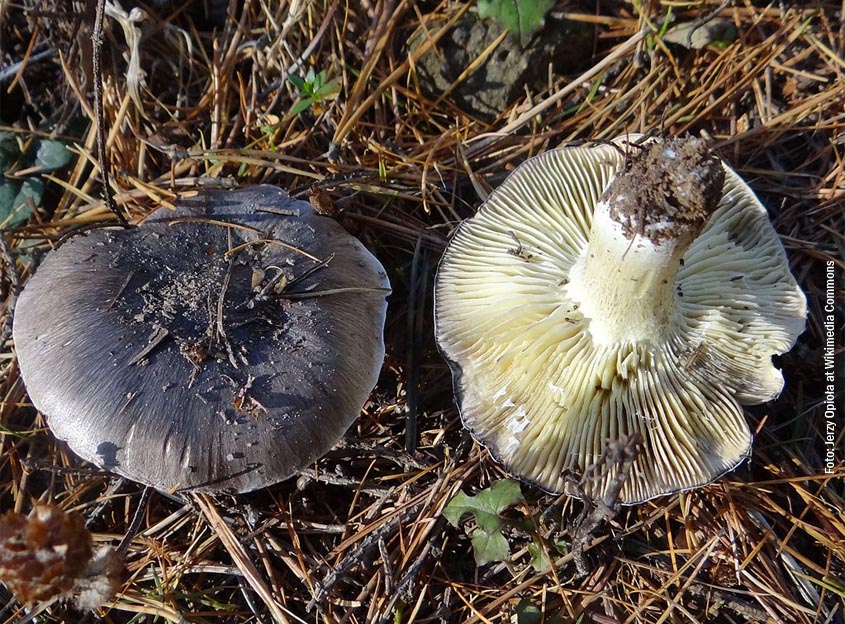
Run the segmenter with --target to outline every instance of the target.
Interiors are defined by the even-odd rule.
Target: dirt
[[[137,364],[144,365],[161,347],[176,348],[199,372],[211,361],[217,362],[223,372],[230,368],[229,376],[237,376],[234,371],[249,362],[251,345],[257,340],[276,340],[287,324],[284,309],[275,296],[259,296],[267,280],[255,280],[256,271],[264,272],[258,247],[246,247],[233,254],[230,261],[224,253],[227,244],[226,228],[207,224],[183,224],[172,226],[157,223],[143,226],[142,231],[112,233],[109,253],[116,253],[111,265],[126,272],[126,285],[114,303],[114,308],[121,316],[120,321],[149,335],[147,346],[136,356]],[[237,234],[233,246],[245,242]]]
[[[724,180],[724,172],[721,161],[704,140],[692,138],[661,139],[642,146],[632,145],[623,171],[618,174],[602,196],[602,200],[610,203],[610,216],[623,226],[626,236],[647,235],[655,245],[668,238],[695,236],[702,229],[720,202]]]

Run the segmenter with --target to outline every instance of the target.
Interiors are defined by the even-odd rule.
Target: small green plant
[[[62,142],[48,139],[35,140],[27,142],[20,141],[14,133],[0,132],[0,227],[14,227],[23,223],[31,216],[33,209],[39,205],[43,196],[45,185],[41,175],[64,167],[70,163],[73,155]]]
[[[461,518],[466,514],[471,514],[475,519],[476,526],[471,536],[475,560],[479,566],[492,562],[506,559],[509,552],[509,545],[502,531],[509,523],[502,516],[502,512],[518,504],[525,502],[518,482],[511,479],[504,479],[495,483],[489,488],[481,491],[475,496],[469,496],[461,491],[449,502],[443,512],[444,517],[454,526],[458,526]]]
[[[533,34],[543,25],[545,16],[555,4],[555,0],[478,0],[478,14],[481,19],[491,18],[506,30],[518,36],[520,42],[523,46],[527,44]]]
[[[474,496],[459,492],[444,508],[443,514],[449,523],[457,528],[462,517],[468,514],[473,516],[476,525],[471,534],[474,557],[478,566],[493,562],[505,560],[509,554],[509,545],[504,533],[507,528],[522,534],[532,540],[527,545],[531,566],[539,572],[549,570],[553,563],[552,556],[569,552],[571,545],[561,540],[554,540],[550,542],[541,538],[538,531],[538,516],[529,516],[515,519],[504,516],[503,512],[517,505],[525,503],[519,483],[512,479],[502,479]]]
[[[294,116],[310,108],[318,108],[322,102],[333,100],[337,97],[341,89],[340,83],[334,79],[328,79],[326,71],[315,72],[313,68],[309,68],[304,77],[297,75],[288,75],[288,80],[298,91],[299,97],[290,110],[289,115]]]

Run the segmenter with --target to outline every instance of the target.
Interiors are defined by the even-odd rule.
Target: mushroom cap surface
[[[777,397],[784,386],[781,372],[772,365],[772,355],[787,352],[805,326],[806,300],[789,270],[785,251],[760,202],[746,184],[726,165],[721,201],[705,227],[684,253],[675,278],[675,304],[668,339],[658,345],[623,341],[607,344],[590,336],[591,323],[567,290],[571,269],[587,250],[595,206],[625,161],[624,145],[638,136],[615,138],[614,143],[554,149],[522,163],[456,232],[440,263],[435,288],[435,331],[439,347],[452,368],[454,389],[462,419],[475,438],[513,473],[550,491],[569,491],[566,473],[578,474],[598,461],[608,443],[638,433],[644,442],[619,496],[626,505],[705,484],[734,468],[749,455],[752,437],[740,406],[765,402]],[[608,466],[583,485],[588,496],[606,496],[618,467]]]
[[[384,354],[383,330],[390,284],[381,265],[362,244],[331,219],[317,215],[308,203],[294,200],[276,187],[261,186],[236,190],[202,190],[194,197],[180,199],[175,212],[161,207],[140,226],[129,230],[98,230],[74,238],[46,256],[19,298],[13,330],[18,360],[32,403],[46,416],[51,430],[83,459],[128,478],[164,490],[247,492],[288,478],[329,450],[358,416],[378,378]]]

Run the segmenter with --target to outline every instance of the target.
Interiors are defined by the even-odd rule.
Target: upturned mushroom
[[[284,480],[329,450],[357,417],[378,377],[384,354],[383,332],[389,283],[380,262],[335,221],[315,214],[309,203],[293,200],[278,188],[263,186],[233,191],[200,191],[196,197],[181,199],[175,211],[160,208],[139,227],[124,231],[99,230],[74,238],[46,256],[19,298],[14,323],[14,340],[21,372],[33,404],[45,415],[51,430],[82,458],[108,470],[159,489],[246,492]]]
[[[737,466],[749,455],[752,437],[741,407],[773,400],[783,389],[783,376],[770,359],[789,350],[805,326],[806,300],[791,274],[785,252],[765,210],[748,186],[699,139],[643,139],[633,136],[606,143],[552,150],[523,163],[457,231],[440,264],[435,289],[436,338],[452,369],[456,396],[465,426],[513,473],[552,491],[572,491],[571,482],[597,461],[608,443],[639,434],[644,444],[621,488],[620,501],[629,504],[705,484]],[[620,467],[611,466],[583,484],[588,496],[605,496]]]

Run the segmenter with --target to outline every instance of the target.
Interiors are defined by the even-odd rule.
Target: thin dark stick
[[[378,538],[378,547],[382,560],[382,564],[384,575],[384,590],[386,595],[390,595],[393,594],[393,571],[386,543],[383,537]]]
[[[117,555],[124,556],[132,541],[139,531],[149,500],[154,488],[147,486],[143,490],[134,515],[129,528],[117,548]]]
[[[634,462],[642,449],[643,439],[640,433],[636,432],[629,436],[623,436],[617,441],[609,442],[596,462],[585,470],[579,483],[574,484],[578,496],[584,504],[584,509],[574,524],[574,528],[569,531],[572,538],[571,549],[579,578],[585,576],[590,572],[583,552],[587,549],[593,530],[604,521],[613,519],[620,508],[619,496],[632,468]],[[598,478],[599,470],[606,471],[613,465],[617,465],[617,470],[602,498],[593,499],[585,493],[584,487],[589,481]]]
[[[129,223],[121,212],[117,208],[113,197],[109,179],[109,171],[106,161],[105,126],[103,100],[103,87],[101,61],[101,51],[103,39],[103,19],[105,8],[105,0],[97,0],[95,19],[92,36],[92,56],[94,99],[97,128],[97,142],[98,162],[102,178],[104,199],[107,207],[116,217],[122,226],[129,227]]]
[[[418,575],[425,561],[428,557],[432,549],[432,541],[428,540],[422,550],[421,553],[409,567],[408,571],[400,580],[392,591],[386,594],[391,596],[390,600],[381,612],[381,616],[379,620],[379,624],[388,624],[394,619],[391,615],[394,611],[396,604],[399,600],[403,600],[407,602],[412,600],[411,586]]]
[[[317,271],[327,266],[334,258],[336,254],[332,253],[326,258],[318,263],[314,266],[308,269],[298,276],[295,277],[285,285],[286,289],[302,281]]]
[[[86,517],[85,524],[86,528],[91,529],[94,525],[94,523],[102,518],[106,507],[112,504],[114,495],[127,483],[127,480],[121,477],[115,477],[111,482],[98,503],[86,513]]]
[[[723,0],[720,5],[713,10],[698,18],[689,29],[685,38],[685,45],[688,49],[692,47],[692,38],[695,31],[704,26],[713,19],[730,4],[731,0]]]
[[[226,293],[229,286],[234,268],[235,259],[233,255],[229,255],[228,260],[228,264],[217,302],[216,311],[216,332],[212,330],[212,335],[216,337],[216,340],[224,345],[230,362],[235,369],[239,369],[232,347],[225,330],[224,319],[224,308]],[[232,231],[228,228],[227,233],[228,248],[230,252],[232,248]]]
[[[422,237],[416,241],[410,276],[407,318],[408,323],[407,330],[410,342],[407,354],[406,403],[407,409],[405,421],[405,449],[407,453],[412,454],[416,451],[418,434],[418,379],[422,334],[422,318],[426,295],[427,277],[427,258],[422,247]]]
[[[343,578],[349,568],[363,563],[365,558],[369,555],[372,549],[378,545],[378,541],[390,533],[403,521],[412,514],[416,513],[423,504],[419,502],[404,509],[389,519],[385,520],[383,524],[357,543],[339,563],[327,573],[325,577],[316,583],[312,591],[312,598],[305,610],[310,613],[316,606],[321,608],[331,590],[337,582]]]

